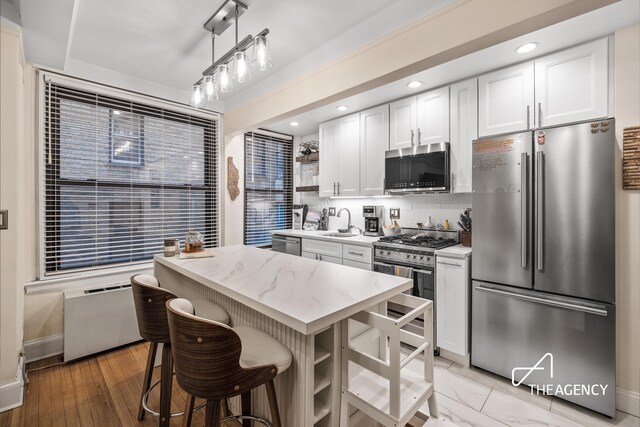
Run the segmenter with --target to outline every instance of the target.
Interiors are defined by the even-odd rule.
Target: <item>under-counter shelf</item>
[[[331,352],[330,351],[325,349],[319,345],[316,345],[314,351],[314,365],[316,365],[325,360],[331,356]]]
[[[300,186],[296,187],[296,192],[315,192],[319,191],[319,186],[317,185],[314,185],[310,186]]]
[[[329,376],[323,376],[316,373],[314,381],[315,386],[314,387],[314,395],[319,393],[330,385],[331,385],[331,377]]]
[[[320,421],[325,417],[331,412],[331,407],[330,403],[326,403],[322,401],[318,398],[314,398],[314,425]]]

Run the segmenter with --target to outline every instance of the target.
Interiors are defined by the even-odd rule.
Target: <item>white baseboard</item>
[[[616,409],[622,412],[624,412],[637,417],[640,417],[640,393],[630,391],[616,387]]]
[[[0,385],[0,413],[20,406],[23,404],[24,388],[24,363],[25,365],[24,357],[20,357],[16,377],[16,379],[7,383]]]
[[[53,356],[63,354],[64,335],[62,334],[51,336],[28,341],[24,343],[26,363],[32,362]]]

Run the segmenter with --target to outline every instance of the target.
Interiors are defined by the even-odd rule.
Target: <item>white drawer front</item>
[[[336,257],[338,258],[342,258],[342,244],[340,243],[330,242],[318,240],[304,238],[302,241],[302,251],[309,252]]]
[[[373,266],[369,263],[366,263],[348,260],[349,259],[343,259],[343,265],[358,268],[365,270],[372,270],[371,266]]]
[[[344,260],[350,260],[358,262],[371,263],[372,257],[372,248],[368,247],[344,244],[342,250],[342,256]]]

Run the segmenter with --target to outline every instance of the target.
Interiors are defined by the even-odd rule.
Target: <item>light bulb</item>
[[[254,39],[251,64],[256,68],[263,71],[272,67],[271,55],[267,38],[263,35],[264,36],[258,36]]]
[[[201,87],[199,84],[195,84],[193,88],[193,93],[192,98],[193,106],[197,108],[201,104],[202,100],[202,92]]]
[[[251,80],[251,76],[247,54],[243,51],[239,51],[234,54],[233,61],[233,73],[232,77],[238,81],[239,83],[243,83]]]
[[[223,64],[218,66],[217,73],[220,92],[225,93],[229,93],[233,91],[233,85],[229,70],[229,66],[227,64]]]
[[[530,42],[522,45],[516,48],[516,52],[520,54],[528,53],[529,52],[537,48],[538,44],[537,42]]]
[[[215,85],[214,76],[212,75],[207,75],[204,79],[205,93],[207,97],[207,100],[211,101],[217,99],[218,97]]]

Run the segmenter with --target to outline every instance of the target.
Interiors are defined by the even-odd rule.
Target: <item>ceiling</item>
[[[114,71],[123,75],[189,91],[204,69],[211,65],[211,37],[201,26],[225,0],[192,0],[186,1],[164,0],[145,1],[119,0],[20,0],[26,59],[35,64],[64,70],[70,74],[90,79],[79,70],[88,65]],[[233,98],[242,93],[242,99],[253,98],[253,90],[264,79],[278,74],[304,57],[311,55],[311,66],[318,67],[324,61],[332,59],[354,44],[365,44],[452,1],[448,0],[395,0],[321,0],[243,0],[250,8],[239,18],[239,40],[250,34],[255,35],[267,26],[270,30],[269,37],[274,66],[271,70],[263,72],[254,71],[252,81],[236,86],[234,92],[224,98],[225,104],[233,102]],[[235,45],[233,26],[216,39],[216,57],[219,57]],[[374,20],[367,31],[359,31],[346,41],[343,36]],[[341,38],[327,53],[322,51],[330,41]],[[285,81],[291,77],[291,72],[286,72]]]
[[[512,64],[524,61],[603,36],[611,34],[617,29],[636,23],[640,20],[640,3],[636,0],[624,0],[603,8],[491,47],[430,69],[409,77],[342,100],[299,115],[294,116],[264,127],[273,131],[301,136],[311,135],[318,132],[319,123],[417,93]],[[516,47],[530,41],[539,42],[538,48],[527,54],[519,54],[515,52]],[[412,89],[405,85],[412,80],[419,80],[424,83],[420,88]],[[335,109],[340,105],[346,105],[350,108],[342,113]],[[299,126],[293,127],[289,124],[293,121],[298,122]]]

